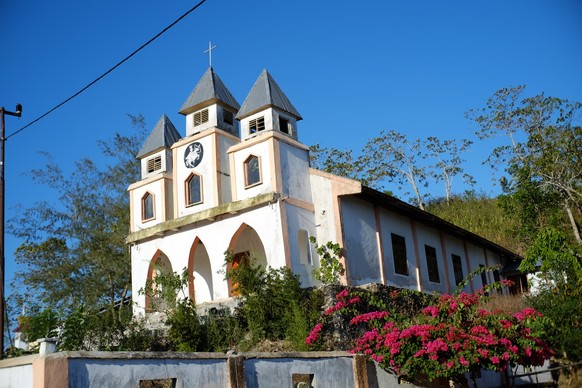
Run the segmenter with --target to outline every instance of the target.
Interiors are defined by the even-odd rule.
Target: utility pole
[[[5,132],[5,115],[21,117],[22,109],[22,105],[17,103],[15,112],[7,111],[4,107],[0,107],[1,130],[0,135],[0,209],[0,293],[0,329],[1,333],[0,338],[0,359],[3,359],[5,345],[4,342],[4,331],[6,311],[5,304],[5,294],[4,290],[5,280],[5,143],[6,139]]]

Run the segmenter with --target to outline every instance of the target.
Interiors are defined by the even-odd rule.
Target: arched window
[[[146,192],[142,198],[141,202],[142,208],[142,221],[147,221],[155,218],[154,205],[154,197],[152,193]]]
[[[195,174],[191,174],[188,178],[185,183],[186,202],[186,206],[190,206],[202,203],[203,202],[202,193],[202,176]]]
[[[260,160],[258,156],[251,155],[244,161],[245,185],[246,187],[250,187],[261,183]]]

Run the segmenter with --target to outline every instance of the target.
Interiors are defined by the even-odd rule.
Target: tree
[[[556,201],[563,210],[569,221],[573,236],[580,245],[582,241],[575,214],[581,215],[582,209],[582,134],[582,127],[578,124],[582,113],[582,103],[551,97],[546,97],[543,93],[532,97],[522,99],[525,86],[500,89],[487,101],[486,106],[480,109],[472,109],[466,115],[476,122],[480,128],[477,134],[481,139],[503,135],[507,140],[506,144],[496,147],[486,161],[493,169],[498,165],[504,165],[510,178],[503,181],[506,192],[517,192],[524,189],[533,189]]]
[[[130,183],[138,180],[140,176],[140,166],[136,155],[145,138],[145,125],[143,116],[129,116],[135,131],[129,135],[116,134],[110,141],[99,142],[103,155],[113,159],[113,163],[101,168],[89,158],[77,162],[72,173],[68,177],[46,152],[47,163],[43,168],[30,172],[33,180],[59,195],[57,204],[42,199],[32,207],[21,211],[9,221],[9,230],[17,237],[24,240],[15,253],[20,268],[15,277],[21,282],[13,285],[14,289],[25,294],[20,297],[27,301],[33,301],[65,313],[77,305],[107,306],[115,317],[115,302],[125,299],[130,289],[130,257],[125,241],[129,228],[129,200],[126,190]]]
[[[464,161],[459,154],[467,151],[473,142],[466,139],[457,140],[453,139],[442,140],[436,137],[428,137],[425,142],[427,151],[425,158],[435,161],[430,166],[430,175],[436,183],[443,182],[445,186],[445,197],[448,205],[452,197],[452,186],[454,178],[464,172],[462,165]],[[464,181],[472,186],[475,184],[474,179],[470,174],[464,173],[462,176]]]
[[[425,201],[428,196],[426,188],[432,183],[438,184],[443,182],[445,187],[445,195],[448,203],[452,196],[452,185],[455,177],[462,174],[464,181],[472,185],[474,184],[473,177],[465,172],[462,166],[464,161],[461,157],[462,153],[467,151],[472,142],[466,139],[456,140],[442,140],[435,137],[429,137],[425,139],[410,139],[404,134],[394,130],[380,132],[379,136],[369,140],[358,157],[354,158],[352,150],[340,150],[332,147],[328,148],[317,145],[310,147],[310,155],[312,167],[337,175],[361,181],[365,185],[384,191],[393,192],[385,187],[388,183],[396,183],[399,191],[404,190],[404,195],[413,195],[412,201],[424,211]]]
[[[582,256],[580,247],[570,242],[565,232],[549,227],[541,231],[526,252],[525,259],[521,264],[520,269],[526,272],[536,272],[536,287],[528,298],[528,302],[543,314],[544,334],[544,339],[559,352],[558,356],[577,362],[582,360],[582,323],[579,318],[582,314]]]
[[[362,151],[361,162],[365,169],[364,174],[369,184],[382,188],[385,181],[394,182],[398,185],[398,190],[405,190],[405,195],[413,195],[415,204],[424,211],[425,206],[424,201],[426,194],[421,192],[421,187],[428,187],[428,175],[426,167],[420,161],[423,156],[422,144],[420,139],[410,141],[405,135],[394,130],[380,132],[380,136],[369,140]],[[410,186],[410,190],[406,190],[405,186]]]
[[[313,146],[310,146],[310,159],[311,167],[326,172],[336,175],[357,180],[362,180],[363,178],[357,160],[354,160],[352,150],[340,150],[333,147],[327,148],[317,144]]]

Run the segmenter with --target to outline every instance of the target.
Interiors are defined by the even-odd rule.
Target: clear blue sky
[[[202,53],[211,41],[218,46],[213,55],[213,67],[241,104],[262,69],[267,68],[305,119],[299,124],[299,136],[302,143],[358,149],[384,129],[396,129],[412,137],[473,138],[474,128],[464,117],[465,110],[482,105],[498,88],[526,84],[528,94],[542,93],[582,102],[582,2],[575,0],[553,1],[324,1],[210,0],[128,62],[68,104],[7,141],[6,151],[6,195],[7,219],[14,214],[14,205],[32,206],[36,200],[55,198],[22,174],[42,165],[44,159],[37,151],[49,151],[65,169],[83,156],[100,160],[96,141],[130,129],[127,113],[144,115],[150,129],[165,112],[183,135],[185,121],[178,111],[208,66],[208,56]],[[119,0],[84,1],[2,0],[0,6],[0,105],[12,111],[17,101],[24,105],[23,118],[6,117],[7,134],[11,134],[84,86],[175,20],[199,1]],[[491,193],[490,173],[480,165],[489,150],[477,144],[468,156],[467,170],[478,179],[479,188]],[[15,272],[13,252],[20,242],[8,235],[6,242],[7,279]]]

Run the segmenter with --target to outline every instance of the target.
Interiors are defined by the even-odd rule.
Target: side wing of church
[[[275,268],[286,266],[299,276],[304,287],[317,285],[312,273],[319,265],[319,259],[309,239],[312,235],[321,244],[332,240],[344,247],[342,260],[346,270],[342,283],[352,285],[380,283],[423,291],[452,292],[460,280],[479,266],[509,266],[519,258],[504,248],[390,196],[364,186],[359,182],[312,169],[309,164],[309,148],[298,140],[298,122],[303,118],[267,71],[263,70],[241,106],[211,67],[204,74],[180,110],[185,117],[185,137],[181,136],[167,116],[163,115],[150,134],[139,153],[142,179],[129,186],[131,221],[131,231],[127,239],[131,253],[134,312],[139,315],[151,309],[150,300],[138,292],[160,272],[180,272],[187,267],[189,278],[187,294],[198,303],[224,301],[232,296],[232,286],[224,278],[225,252],[232,251],[235,263],[247,255],[255,258],[258,264]],[[466,287],[471,292],[485,284],[516,273],[497,271],[473,280]]]

